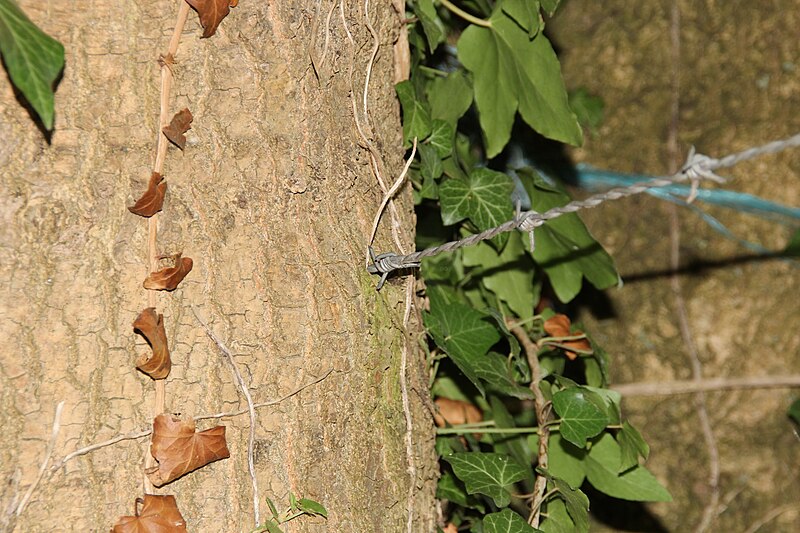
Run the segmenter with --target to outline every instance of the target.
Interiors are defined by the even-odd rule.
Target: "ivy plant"
[[[619,278],[612,259],[575,213],[557,218],[536,229],[533,240],[523,233],[503,234],[485,242],[421,262],[429,308],[423,315],[431,373],[431,391],[439,408],[437,445],[442,471],[437,494],[444,503],[447,521],[459,529],[479,532],[588,531],[590,502],[583,490],[586,485],[615,498],[640,501],[668,501],[671,495],[643,465],[650,451],[639,431],[621,416],[620,395],[607,388],[609,358],[600,346],[559,311],[576,298],[587,283],[601,290],[618,284]],[[403,113],[403,134],[406,148],[417,138],[419,146],[410,174],[418,216],[418,247],[423,248],[473,234],[508,221],[521,208],[542,212],[571,201],[564,188],[532,166],[513,164],[509,144],[520,144],[511,136],[522,126],[546,138],[576,146],[583,142],[581,123],[594,130],[602,116],[602,102],[582,90],[567,93],[556,54],[543,29],[560,0],[408,0],[412,62],[410,79],[396,86]]]
[[[53,129],[54,113],[54,97],[53,86],[64,65],[64,48],[60,43],[46,34],[31,21],[13,0],[0,0],[0,52],[12,83],[18,89],[38,115],[47,131]]]

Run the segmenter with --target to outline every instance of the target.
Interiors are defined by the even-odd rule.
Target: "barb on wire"
[[[660,178],[613,189],[540,213],[531,210],[517,213],[513,219],[495,227],[457,241],[453,241],[406,255],[402,255],[392,252],[387,252],[376,255],[371,251],[372,262],[367,267],[368,273],[382,276],[375,290],[380,290],[390,274],[398,270],[418,268],[422,259],[468,246],[493,238],[499,234],[519,229],[530,233],[550,220],[566,214],[595,207],[607,201],[620,199],[642,193],[653,188],[663,187],[686,181],[691,182],[693,190],[697,189],[702,179],[723,184],[726,180],[713,172],[718,169],[731,167],[743,161],[767,154],[779,152],[788,148],[800,146],[800,133],[791,137],[744,150],[718,159],[697,153],[692,146],[686,161],[680,171],[670,177]]]

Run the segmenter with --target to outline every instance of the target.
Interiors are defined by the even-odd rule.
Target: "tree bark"
[[[184,153],[170,146],[166,161],[167,198],[158,220],[158,253],[191,256],[195,267],[175,292],[158,292],[157,311],[163,314],[174,365],[166,383],[166,412],[199,415],[247,407],[227,360],[196,319],[193,309],[231,350],[256,403],[278,398],[330,371],[326,378],[280,403],[257,410],[255,460],[262,517],[269,515],[264,497],[288,506],[289,492],[318,501],[329,510],[329,519],[303,518],[293,521],[286,531],[404,531],[409,511],[414,513],[413,531],[432,531],[436,469],[431,418],[420,401],[428,392],[416,340],[422,328],[414,314],[406,332],[403,327],[405,283],[393,280],[378,294],[364,267],[365,248],[382,194],[355,126],[353,102],[361,110],[365,77],[373,44],[363,5],[322,3],[242,1],[222,23],[216,35],[203,41],[195,12],[191,13],[176,56],[170,115],[187,106],[195,116]],[[97,0],[77,10],[72,2],[19,2],[31,19],[66,46],[66,67],[57,92],[55,129],[49,144],[16,99],[5,76],[0,81],[0,166],[2,172],[0,272],[1,395],[0,471],[11,482],[3,493],[3,510],[35,480],[49,438],[56,403],[66,401],[52,460],[81,447],[150,426],[154,415],[154,382],[134,368],[135,357],[149,349],[130,325],[149,300],[141,284],[148,272],[147,221],[126,211],[143,191],[152,168],[159,117],[159,57],[171,35],[179,2],[156,0],[123,3]],[[16,523],[16,531],[107,531],[120,515],[132,515],[134,499],[142,495],[142,466],[150,439],[126,440],[76,458],[44,478]],[[254,525],[247,451],[249,420],[247,414],[223,419],[231,455],[155,491],[175,496],[190,531],[249,531]],[[385,159],[389,183],[399,174],[403,154],[398,105],[394,96],[392,44],[403,29],[388,3],[375,3],[368,12],[381,46],[372,70],[367,102],[372,129],[364,131]],[[399,368],[404,344],[409,354],[408,391],[414,428],[414,487],[411,491]],[[413,248],[413,206],[408,188],[398,195],[399,235],[408,251]],[[393,249],[388,212],[377,237],[377,249]],[[200,421],[198,430],[217,424]]]

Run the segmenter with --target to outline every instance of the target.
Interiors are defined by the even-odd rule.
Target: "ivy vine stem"
[[[463,10],[449,1],[450,0],[440,0],[441,5],[456,15],[472,24],[488,28],[492,27],[491,22],[487,20],[479,18]]]
[[[551,429],[548,423],[550,412],[547,401],[539,386],[543,377],[543,373],[539,364],[538,355],[540,347],[536,342],[532,340],[526,331],[511,320],[507,320],[507,326],[520,343],[525,354],[531,371],[532,378],[530,388],[534,396],[535,413],[539,430],[537,461],[537,469],[548,470],[548,455],[549,437]],[[545,498],[545,493],[547,485],[547,477],[537,474],[535,478],[533,496],[530,507],[531,511],[527,521],[533,528],[538,528],[541,513],[540,508]]]

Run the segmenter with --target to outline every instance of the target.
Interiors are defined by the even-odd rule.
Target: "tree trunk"
[[[404,531],[409,511],[414,511],[413,531],[432,531],[436,467],[431,419],[421,400],[428,393],[416,341],[421,328],[414,312],[404,333],[406,282],[389,282],[379,294],[364,267],[365,249],[382,194],[355,123],[353,100],[365,134],[385,159],[384,180],[391,184],[402,167],[401,127],[393,87],[393,43],[401,32],[400,17],[386,4],[367,7],[380,46],[369,83],[369,126],[362,112],[364,83],[374,44],[363,5],[244,1],[224,20],[215,36],[201,40],[197,16],[191,12],[177,53],[169,115],[187,106],[195,116],[184,153],[170,146],[166,159],[167,197],[158,219],[158,254],[182,253],[194,260],[194,269],[174,292],[158,292],[156,309],[163,314],[174,366],[166,382],[166,412],[193,415],[237,410],[247,406],[226,358],[200,324],[195,312],[230,350],[256,403],[277,399],[322,376],[323,380],[276,404],[258,409],[254,453],[262,519],[269,514],[264,497],[288,506],[289,492],[321,502],[330,518],[299,518],[286,531]],[[65,402],[50,465],[77,449],[150,426],[155,412],[155,382],[134,368],[137,355],[149,350],[130,324],[149,303],[142,282],[148,273],[148,222],[125,209],[144,191],[153,163],[159,120],[159,59],[172,33],[179,1],[153,0],[123,3],[97,0],[77,10],[72,2],[19,2],[31,19],[66,46],[66,67],[57,92],[55,129],[49,145],[4,78],[0,83],[0,166],[3,170],[0,329],[2,333],[0,469],[8,481],[1,512],[35,480],[49,442],[56,403]],[[16,531],[107,531],[120,515],[129,515],[143,490],[143,459],[149,448],[149,437],[112,444],[76,458],[43,479],[16,523]],[[254,526],[252,489],[247,458],[250,421],[247,414],[198,422],[198,429],[225,424],[231,454],[154,492],[174,495],[190,531],[248,531]],[[396,198],[399,237],[408,251],[413,247],[413,208],[407,188]],[[413,458],[407,452],[400,368],[404,345],[408,355],[407,391],[414,428]],[[387,211],[376,240],[378,250],[394,249]]]

